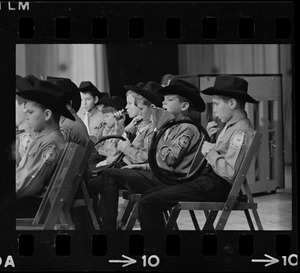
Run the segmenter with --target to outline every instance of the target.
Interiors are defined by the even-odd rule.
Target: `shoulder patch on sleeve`
[[[183,134],[185,135],[183,135],[179,138],[177,143],[179,147],[183,150],[185,150],[189,147],[190,141],[190,136]]]
[[[45,163],[50,164],[52,164],[56,162],[58,158],[59,152],[56,146],[54,145],[48,145],[48,146],[44,148],[42,153],[42,157]]]
[[[233,135],[232,135],[230,143],[232,147],[236,148],[237,149],[241,148],[241,147],[245,142],[245,133],[242,131],[237,131],[236,133],[235,131]]]
[[[147,144],[150,144],[152,140],[154,133],[155,132],[151,132],[147,137],[147,138],[146,142],[147,140]]]
[[[68,141],[68,130],[66,128],[62,127],[60,127],[60,130],[65,140]]]

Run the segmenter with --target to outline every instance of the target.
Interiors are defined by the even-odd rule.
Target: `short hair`
[[[110,113],[114,113],[118,111],[117,109],[113,107],[108,105],[104,105],[103,109],[102,107],[102,112],[103,114]]]
[[[183,103],[181,102],[185,102],[189,103],[189,105],[188,109],[183,112],[185,113],[189,113],[195,110],[195,108],[192,102],[184,97],[179,95],[175,95],[177,98],[178,96],[179,102]]]
[[[237,104],[237,108],[244,110],[245,106],[245,103],[247,103],[236,98],[225,96],[218,95],[220,98],[227,102],[231,99],[232,99],[236,100]]]
[[[32,102],[42,109],[44,112],[47,109],[51,110],[53,119],[55,123],[59,124],[60,119],[61,115],[61,114],[46,106],[38,102],[34,101],[26,100],[26,102]]]

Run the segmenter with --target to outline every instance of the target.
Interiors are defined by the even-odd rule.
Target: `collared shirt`
[[[191,124],[182,123],[170,128],[170,130],[167,130],[164,136],[162,136],[157,146],[157,153],[156,158],[158,166],[162,168],[173,172],[180,173],[188,173],[189,170],[200,140],[200,133],[197,128],[197,127]],[[184,117],[185,120],[190,118]]]
[[[18,127],[19,130],[25,130],[24,132],[17,135],[16,138],[16,144],[17,142],[16,149],[16,164],[18,165],[19,163],[23,157],[27,149],[33,140],[36,135],[36,133],[32,132],[27,121],[28,120],[23,120],[19,126]]]
[[[75,121],[73,121],[69,119],[62,116],[61,115],[60,122],[60,129],[63,135],[65,140],[68,142],[73,142],[78,144],[84,147],[86,147],[87,144],[90,138],[89,137],[86,126],[85,125],[81,119],[79,118],[74,109],[70,108],[69,111],[71,112],[75,119]]]
[[[96,106],[88,112],[89,116],[89,126],[90,136],[93,136],[94,142],[96,143],[102,135],[103,127],[104,116],[102,112]],[[84,121],[84,116],[85,112],[81,109],[77,112],[77,115],[82,119],[80,120]]]
[[[35,139],[31,143],[16,170],[16,197],[19,198],[27,196],[39,196],[44,194],[45,188],[49,183],[54,170],[56,166],[61,152],[64,148],[66,143],[58,126],[55,128],[51,128],[50,130],[46,130],[36,135]]]
[[[115,156],[119,151],[117,148],[119,140],[118,138],[111,138],[113,139],[108,139],[99,143],[96,147],[97,150],[100,155],[103,155],[107,157],[110,156]],[[124,131],[124,126],[122,126],[119,128],[115,128],[114,126],[110,128],[109,128],[105,126],[103,130],[103,132],[102,136],[115,135],[122,135],[122,134]]]
[[[143,163],[147,161],[148,159],[148,151],[152,140],[153,134],[153,127],[152,122],[145,123],[143,120],[137,127],[136,137],[130,145],[121,150],[125,155],[123,159],[124,162],[128,165],[132,164]]]
[[[217,140],[216,147],[208,152],[206,156],[207,161],[212,167],[215,173],[227,180],[228,182],[232,183],[239,169],[243,159],[249,147],[254,131],[250,121],[247,117],[247,113],[243,111],[244,112],[239,113],[226,123],[224,133],[220,133],[220,136]]]

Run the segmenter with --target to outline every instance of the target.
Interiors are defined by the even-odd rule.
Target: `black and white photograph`
[[[54,4],[31,2],[0,2],[0,12],[8,19],[0,30],[1,54],[0,78],[3,88],[2,180],[0,210],[3,229],[0,239],[4,247],[0,254],[0,266],[6,270],[75,271],[117,271],[121,270],[146,271],[227,271],[296,270],[298,263],[296,239],[297,235],[296,126],[293,26],[293,2],[261,5],[250,2],[248,7],[240,3],[211,4],[192,2],[138,3],[128,2],[123,4],[64,2]],[[16,26],[8,14],[16,14]]]

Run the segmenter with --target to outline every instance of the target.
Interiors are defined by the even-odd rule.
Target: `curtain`
[[[16,74],[24,76],[31,74],[40,78],[44,79],[48,76],[66,77],[71,79],[75,84],[79,85],[83,81],[90,81],[102,92],[106,92],[110,93],[109,88],[109,83],[107,69],[106,50],[106,46],[99,44],[27,44],[23,45],[21,44],[16,46]]]

